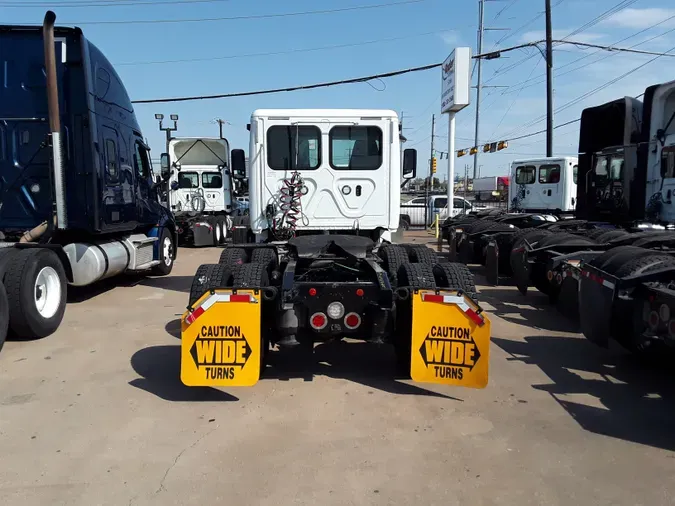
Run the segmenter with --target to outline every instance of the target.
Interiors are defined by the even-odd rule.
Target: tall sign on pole
[[[448,142],[448,174],[447,195],[448,217],[452,216],[454,205],[455,154],[455,114],[470,104],[470,87],[471,73],[470,69],[471,51],[470,47],[461,47],[455,49],[444,62],[441,68],[442,72],[442,83],[441,114],[447,113],[449,119]]]

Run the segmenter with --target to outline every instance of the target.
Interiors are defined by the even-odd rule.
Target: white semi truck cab
[[[161,161],[163,175],[167,182],[166,193],[166,205],[175,216],[178,226],[179,242],[199,246],[222,245],[229,231],[228,218],[233,209],[232,184],[229,144],[225,138],[189,137],[173,137],[168,144],[168,153],[163,153]]]
[[[249,178],[250,228],[257,242],[286,239],[291,236],[316,233],[368,235],[376,241],[390,241],[392,232],[398,230],[400,211],[400,180],[414,177],[416,169],[416,151],[409,148],[402,156],[399,135],[399,118],[393,110],[347,109],[261,109],[253,112],[250,125]],[[233,159],[243,160],[243,152],[236,156],[233,150]]]
[[[577,157],[562,156],[564,157],[555,157],[518,160],[512,162],[509,189],[509,203],[510,209],[515,211],[540,213],[545,212],[556,212],[560,214],[573,214],[576,207],[578,161]]]

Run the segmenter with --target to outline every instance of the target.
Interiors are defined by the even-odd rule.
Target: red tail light
[[[318,330],[322,330],[327,326],[328,322],[327,316],[324,313],[318,312],[312,315],[310,319],[310,324],[313,329]]]
[[[356,295],[360,297],[364,296],[364,290],[360,288],[359,287],[356,291]]]
[[[361,316],[353,312],[346,315],[344,321],[345,326],[349,329],[353,330],[357,328],[361,325]]]

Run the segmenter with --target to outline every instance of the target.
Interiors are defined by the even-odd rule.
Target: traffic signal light
[[[437,160],[434,156],[431,161],[431,173],[434,174],[436,173],[437,167]]]
[[[499,141],[498,145],[497,146],[497,150],[500,150],[508,148],[508,141]]]
[[[464,149],[462,150],[457,151],[457,157],[461,157],[466,155],[467,154],[467,150]]]
[[[490,144],[485,144],[483,147],[483,152],[486,153],[490,152]]]
[[[476,155],[474,154],[478,153],[478,149],[477,147],[474,147],[470,148],[470,155]]]

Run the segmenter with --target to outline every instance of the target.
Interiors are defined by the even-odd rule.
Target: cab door
[[[538,174],[538,179],[539,187],[537,192],[542,204],[540,209],[561,209],[565,206],[562,201],[561,182],[561,167],[560,163],[553,163],[551,164],[543,164],[539,167]]]

